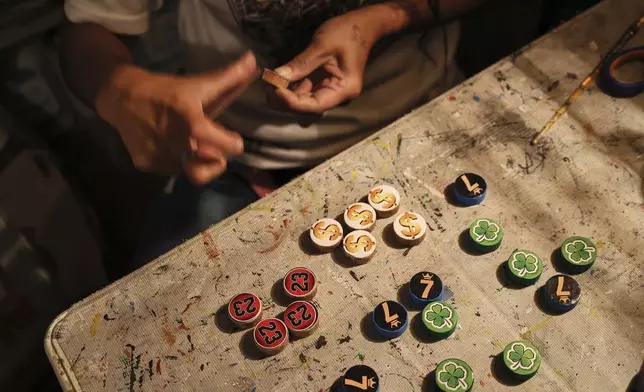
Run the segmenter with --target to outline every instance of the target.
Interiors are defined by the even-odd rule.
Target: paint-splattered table
[[[127,390],[282,391],[325,391],[350,365],[366,363],[380,373],[381,391],[419,391],[438,362],[452,356],[466,360],[475,372],[475,390],[507,390],[507,380],[497,380],[493,358],[512,340],[525,339],[540,349],[543,359],[538,375],[516,389],[540,391],[623,391],[639,369],[644,353],[644,267],[644,212],[642,192],[644,141],[644,97],[617,101],[590,87],[540,146],[530,147],[529,141],[636,16],[644,12],[644,1],[609,0],[394,124],[150,264],[70,308],[51,325],[46,346],[64,389],[79,391]],[[405,250],[390,246],[381,234],[392,218],[377,222],[374,234],[380,244],[375,258],[366,265],[352,266],[336,254],[308,255],[303,234],[317,218],[338,215],[344,207],[381,182],[393,184],[402,193],[403,206],[424,214],[430,227],[426,239],[420,246]],[[267,316],[279,314],[284,308],[278,280],[295,265],[312,268],[320,281],[315,301],[320,308],[321,326],[313,336],[290,343],[282,354],[261,360],[254,349],[249,331],[232,332],[221,309],[233,293],[248,289],[262,298]],[[398,298],[410,276],[426,268],[439,274],[449,287],[447,295],[459,313],[459,329],[445,341],[427,342],[417,332],[418,311],[410,313],[412,327],[401,337],[384,343],[371,336],[366,316],[381,300]],[[535,300],[535,289],[557,272],[549,258],[565,238],[572,235],[590,236],[599,247],[599,259],[589,272],[576,276],[584,292],[579,306],[567,314],[555,316],[543,311]],[[545,271],[537,286],[518,290],[507,287],[500,266],[515,248],[530,248],[545,259]],[[505,237],[501,249],[483,256],[468,255],[460,248],[459,239],[472,220],[480,215],[492,218],[504,225]],[[484,204],[462,209],[447,203],[443,189],[464,170],[484,174],[490,187]]]

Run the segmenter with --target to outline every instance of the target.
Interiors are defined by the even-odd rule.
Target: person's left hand
[[[272,89],[278,100],[293,111],[320,114],[360,95],[363,84],[363,76],[370,50],[380,35],[377,18],[366,8],[347,13],[326,21],[315,33],[311,43],[304,51],[289,62],[275,70],[278,74],[295,83],[293,90],[285,89]]]

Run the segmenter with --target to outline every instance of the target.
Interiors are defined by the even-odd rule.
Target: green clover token
[[[458,322],[458,316],[456,310],[451,305],[446,302],[440,301],[436,301],[428,304],[421,313],[423,323],[430,334],[438,337],[445,338],[451,335],[456,329]]]
[[[515,250],[511,255],[507,262],[507,266],[510,279],[519,284],[528,285],[533,284],[538,280],[542,273],[543,269],[543,262],[535,253],[528,250]]]
[[[536,347],[529,343],[524,341],[515,341],[506,346],[503,353],[503,360],[505,365],[514,377],[521,379],[526,379],[531,377],[538,372],[541,362],[541,358],[539,352]]]
[[[569,268],[574,272],[581,272],[586,270],[592,266],[596,259],[597,255],[597,248],[590,239],[584,237],[574,236],[564,241],[561,247],[561,253]]]
[[[479,218],[472,223],[469,230],[469,235],[475,249],[485,252],[486,251],[492,251],[496,249],[500,246],[503,236],[503,231],[500,225],[496,222],[487,218]]]
[[[470,390],[474,383],[474,376],[471,367],[466,363],[458,359],[450,358],[452,359],[447,359],[438,364],[435,375],[437,385],[441,391],[448,392],[466,392]]]

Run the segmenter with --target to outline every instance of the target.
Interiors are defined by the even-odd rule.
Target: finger
[[[296,86],[293,92],[298,95],[306,94],[310,94],[312,90],[313,85],[312,81],[308,78],[306,78]]]
[[[227,129],[219,124],[205,117],[202,118],[192,123],[191,128],[190,137],[196,139],[199,143],[200,148],[209,146],[220,151],[224,156],[228,157],[240,155],[243,151],[243,138],[237,133]]]
[[[224,93],[237,87],[250,84],[258,75],[258,71],[255,56],[249,51],[240,58],[222,70],[206,73],[192,78],[199,96],[202,102],[207,102],[220,97]]]
[[[327,61],[333,55],[327,49],[318,44],[315,41],[288,63],[274,70],[276,73],[285,78],[292,81],[299,80],[309,75]]]
[[[184,173],[189,180],[196,185],[205,185],[225,172],[227,164],[226,160],[212,160],[190,159],[184,162]]]

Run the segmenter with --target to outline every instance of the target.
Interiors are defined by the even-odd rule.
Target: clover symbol
[[[536,354],[534,350],[520,343],[512,344],[511,350],[508,351],[507,358],[511,365],[511,370],[515,370],[518,368],[528,370],[532,368],[535,362],[536,358]]]
[[[467,370],[463,367],[456,364],[452,362],[448,362],[443,369],[438,372],[438,376],[439,382],[449,390],[456,391],[460,388],[463,390],[467,390],[467,384],[465,381],[467,374]]]
[[[440,303],[435,303],[430,306],[428,311],[424,315],[425,320],[430,323],[437,328],[442,328],[446,326],[450,328],[454,325],[451,320],[453,314],[452,310],[448,307]]]
[[[518,271],[518,275],[522,277],[529,273],[535,273],[538,269],[538,258],[531,254],[527,254],[523,252],[516,252],[513,256],[511,263],[513,267]]]
[[[580,240],[575,240],[565,245],[564,250],[568,255],[572,262],[577,263],[586,262],[590,261],[594,252],[596,252],[596,249],[587,245],[585,241]]]
[[[487,220],[483,219],[479,220],[476,226],[473,231],[476,235],[476,241],[481,242],[485,240],[490,241],[495,240],[498,236],[500,231],[500,227],[495,223]]]

